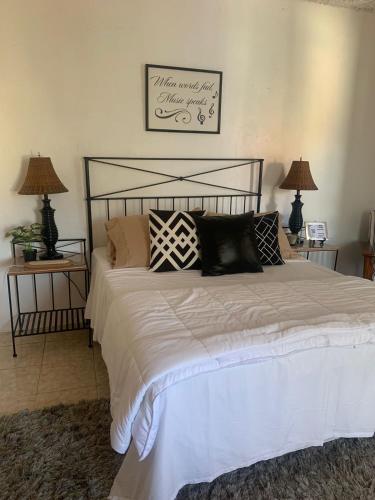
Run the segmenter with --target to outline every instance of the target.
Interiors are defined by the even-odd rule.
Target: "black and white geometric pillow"
[[[150,210],[149,218],[150,240],[150,270],[160,272],[194,269],[201,269],[201,262],[199,254],[200,246],[195,221],[189,212],[179,211],[155,210]],[[206,211],[193,211],[194,215],[203,215]]]
[[[278,238],[279,216],[278,211],[259,216],[254,213],[254,221],[255,231],[258,248],[260,259],[262,265],[282,265],[284,262],[281,255]]]

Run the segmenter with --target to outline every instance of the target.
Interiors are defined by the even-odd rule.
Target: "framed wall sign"
[[[222,72],[217,71],[146,64],[145,69],[146,97],[146,130],[151,131],[202,133],[220,134],[222,82]]]

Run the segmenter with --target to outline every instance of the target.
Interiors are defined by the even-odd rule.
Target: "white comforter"
[[[306,281],[262,282],[261,275],[256,283],[250,276],[247,284],[242,275],[238,277],[239,284],[234,282],[235,278],[224,284],[213,286],[211,280],[200,279],[199,286],[147,290],[142,288],[135,291],[120,287],[108,308],[101,337],[103,355],[109,372],[111,391],[111,408],[113,420],[111,431],[112,445],[120,454],[127,450],[132,436],[141,459],[145,458],[151,450],[158,428],[160,416],[159,395],[172,385],[201,373],[303,350],[328,346],[349,346],[375,342],[375,288],[372,283],[356,278],[327,273],[319,278]]]

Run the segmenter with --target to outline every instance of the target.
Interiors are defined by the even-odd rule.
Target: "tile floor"
[[[35,336],[16,340],[17,352],[18,356],[13,359],[11,337],[9,333],[0,333],[0,414],[13,413],[26,408],[31,410],[62,403],[67,404],[77,402],[83,399],[94,399],[104,397],[109,397],[108,377],[106,368],[101,356],[100,345],[95,343],[92,349],[88,347],[88,333],[84,331],[70,332]]]

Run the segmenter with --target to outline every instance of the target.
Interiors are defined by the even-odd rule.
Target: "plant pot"
[[[36,261],[37,259],[37,249],[28,249],[30,250],[24,249],[23,252],[24,260],[25,262]]]

